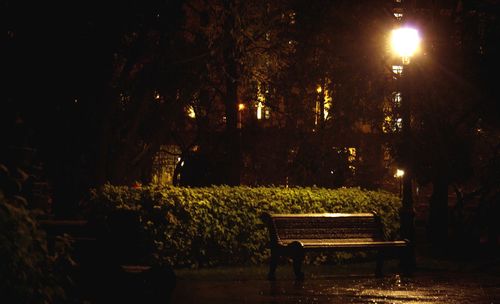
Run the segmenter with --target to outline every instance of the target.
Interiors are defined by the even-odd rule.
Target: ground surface
[[[270,282],[265,279],[266,267],[227,268],[204,270],[191,270],[177,271],[177,285],[172,296],[172,303],[277,303],[427,303],[450,303],[465,304],[500,303],[500,274],[498,261],[449,263],[444,261],[420,263],[419,270],[411,277],[400,277],[395,266],[387,265],[385,277],[377,278],[371,273],[373,269],[370,263],[334,266],[325,265],[305,267],[306,279],[302,282],[295,281],[291,275],[291,265],[283,265],[278,268],[278,281]]]

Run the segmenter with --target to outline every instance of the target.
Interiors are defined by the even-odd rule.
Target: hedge
[[[6,198],[0,188],[0,302],[5,303],[51,303],[64,300],[67,280],[64,273],[56,273],[55,269],[58,265],[56,258],[48,254],[46,235],[37,225],[36,218],[39,214],[23,205],[23,200]]]
[[[134,188],[123,186],[114,186],[108,184],[97,190],[93,189],[91,201],[103,216],[117,210],[133,210],[137,213],[144,227],[157,249],[154,255],[158,261],[168,263],[174,266],[185,266],[196,267],[204,265],[255,264],[266,262],[269,256],[268,242],[269,238],[267,230],[260,217],[263,212],[282,213],[361,212],[377,212],[381,217],[384,227],[384,232],[389,239],[395,238],[399,229],[399,218],[398,211],[401,205],[397,196],[384,191],[369,191],[356,188],[327,189],[321,188],[245,187],[216,186],[200,188],[145,186]]]

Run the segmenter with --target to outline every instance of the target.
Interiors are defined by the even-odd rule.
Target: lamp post
[[[404,170],[400,169],[397,169],[395,174],[394,177],[398,180],[399,190],[399,196],[401,199],[402,195],[402,181],[404,174]]]
[[[412,175],[413,177],[412,164],[411,133],[411,107],[412,87],[409,79],[411,74],[410,63],[412,57],[419,49],[421,39],[417,30],[409,27],[401,27],[392,31],[391,36],[391,45],[394,52],[401,61],[402,69],[399,81],[401,81],[401,108],[402,128],[401,133],[403,141],[402,150],[404,175],[402,175],[403,184],[402,203],[402,207],[400,211],[400,218],[401,236],[410,241],[410,248],[409,257],[404,267],[411,272],[415,267],[415,239],[414,220],[415,214],[413,206],[412,187]]]

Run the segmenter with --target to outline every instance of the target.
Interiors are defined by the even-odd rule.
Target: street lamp
[[[400,169],[397,169],[395,174],[394,177],[398,180],[399,188],[399,196],[401,199],[402,195],[402,181],[404,174],[404,170]]]
[[[242,127],[242,111],[246,110],[245,109],[245,104],[241,103],[239,103],[238,106],[238,114],[237,129],[241,129]]]
[[[421,39],[418,30],[410,27],[403,27],[392,30],[391,37],[391,47],[395,54],[401,57],[403,64],[407,65],[410,61],[410,58],[419,50],[420,46]]]
[[[402,65],[402,70],[400,75],[401,87],[401,99],[402,137],[403,141],[402,150],[404,175],[402,175],[403,184],[402,207],[400,211],[400,216],[401,236],[410,241],[410,252],[406,265],[402,265],[410,272],[415,268],[415,239],[414,220],[415,214],[413,206],[412,187],[412,153],[410,137],[411,135],[411,98],[412,92],[410,84],[410,59],[419,51],[421,39],[418,30],[410,27],[401,27],[392,31],[391,36],[391,46],[394,53],[400,58]]]

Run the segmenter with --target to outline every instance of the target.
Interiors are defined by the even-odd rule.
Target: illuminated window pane
[[[262,102],[259,101],[257,105],[257,110],[256,115],[258,120],[261,120],[262,118],[262,110],[263,106]]]
[[[355,161],[356,159],[356,148],[354,147],[349,147],[348,150],[348,161],[351,163]]]
[[[395,75],[394,79],[395,78],[397,77],[395,76],[398,76],[402,74],[403,70],[403,66],[399,65],[393,65],[392,67],[392,71]]]
[[[403,16],[403,14],[401,13],[394,13],[395,18],[398,20],[402,20]]]
[[[188,116],[188,117],[192,118],[196,118],[196,114],[193,106],[188,106],[186,110],[186,112]]]
[[[399,92],[394,92],[392,96],[392,100],[395,106],[400,106],[401,104],[402,96],[401,98],[401,93]]]
[[[323,95],[318,95],[318,99],[316,100],[315,109],[314,108],[315,114],[315,125],[319,125],[318,124],[321,118],[321,109],[323,106],[323,120],[326,120],[330,117],[328,117],[330,110],[332,107],[332,101],[333,99],[329,90],[328,87],[323,88],[321,85],[317,85],[316,90],[317,93]],[[327,83],[331,83],[329,79],[325,79]]]
[[[396,126],[398,129],[402,129],[402,126],[403,122],[402,118],[397,118],[396,121]]]
[[[384,121],[382,125],[382,129],[384,133],[389,133],[391,130],[392,121],[392,117],[388,115],[389,116],[385,116]]]

